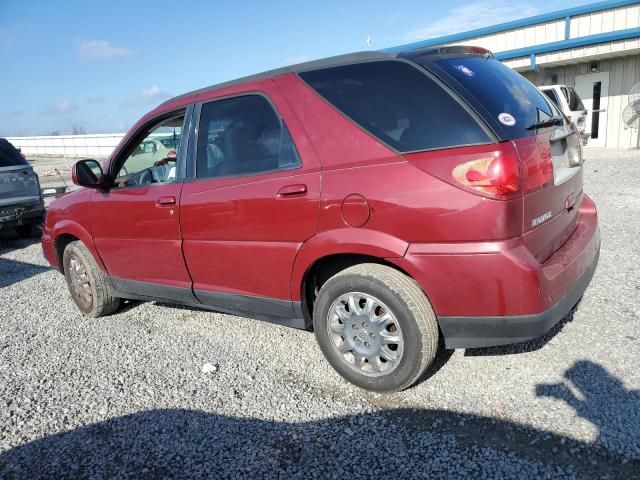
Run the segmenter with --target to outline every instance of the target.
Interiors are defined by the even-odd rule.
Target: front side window
[[[177,156],[179,149],[185,114],[181,113],[156,125],[146,132],[141,140],[137,143],[120,168],[114,183],[114,187],[124,187],[159,183],[159,184],[172,182],[176,179],[177,165]]]
[[[303,72],[299,74],[304,81],[336,108],[375,137],[399,151],[404,152],[452,147],[466,145],[487,143],[492,140],[474,118],[447,92],[434,80],[410,64],[398,61],[376,61]]]
[[[295,168],[300,165],[300,160],[288,130],[269,102],[262,95],[246,95],[219,100],[204,104],[201,111],[198,135],[196,178],[209,178],[252,175],[274,171]]]

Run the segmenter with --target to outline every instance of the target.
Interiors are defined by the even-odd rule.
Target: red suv
[[[569,122],[532,84],[478,47],[455,47],[390,54],[365,52],[301,64],[194,91],[168,101],[140,119],[102,168],[95,160],[82,160],[73,167],[73,181],[82,188],[57,198],[48,209],[41,244],[50,263],[64,273],[71,295],[83,314],[95,317],[115,312],[122,299],[155,300],[207,308],[315,331],[319,345],[333,367],[350,382],[373,391],[396,391],[412,385],[433,361],[441,337],[446,348],[480,347],[519,342],[541,335],[575,307],[593,276],[599,253],[599,237],[595,204],[583,193],[582,153],[579,137]]]

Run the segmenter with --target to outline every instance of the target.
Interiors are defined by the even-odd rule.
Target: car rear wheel
[[[81,241],[73,241],[66,246],[63,256],[63,262],[65,278],[72,297],[81,312],[86,316],[94,318],[110,314],[116,311],[120,305],[120,299],[112,296],[104,273],[100,270],[87,247]]]
[[[427,298],[414,280],[393,268],[377,264],[361,264],[346,269],[332,277],[323,285],[317,297],[314,308],[314,329],[320,348],[334,369],[348,381],[364,389],[383,392],[398,391],[407,388],[417,381],[433,361],[438,349],[439,331],[435,314]]]

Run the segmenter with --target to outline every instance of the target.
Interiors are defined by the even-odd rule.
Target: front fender
[[[350,228],[341,228],[320,233],[305,242],[299,249],[294,262],[291,281],[291,293],[292,299],[297,301],[301,300],[303,279],[313,264],[325,257],[338,254],[355,254],[366,255],[378,258],[395,258],[404,256],[408,248],[408,243],[398,238],[382,232],[373,230]]]
[[[88,231],[80,224],[72,220],[62,220],[56,223],[53,228],[51,234],[55,246],[61,235],[71,235],[82,241],[89,250],[100,269],[106,274],[108,274],[107,270],[100,257],[96,249],[92,238]],[[58,266],[62,269],[61,265]]]

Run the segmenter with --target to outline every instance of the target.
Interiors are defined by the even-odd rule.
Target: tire
[[[15,230],[19,237],[24,238],[30,238],[34,236],[36,231],[35,225],[31,224],[17,226],[16,225]]]
[[[97,265],[91,253],[81,241],[74,241],[67,245],[63,254],[64,275],[71,295],[78,308],[84,316],[95,318],[111,314],[119,308],[121,299],[112,296],[106,277]]]
[[[390,267],[378,264],[360,264],[346,269],[331,277],[321,288],[315,302],[313,319],[314,329],[319,346],[332,367],[346,380],[363,389],[380,392],[391,392],[403,390],[414,384],[432,363],[438,350],[439,332],[437,319],[429,301],[419,286],[413,279]],[[373,313],[365,313],[368,308]]]

